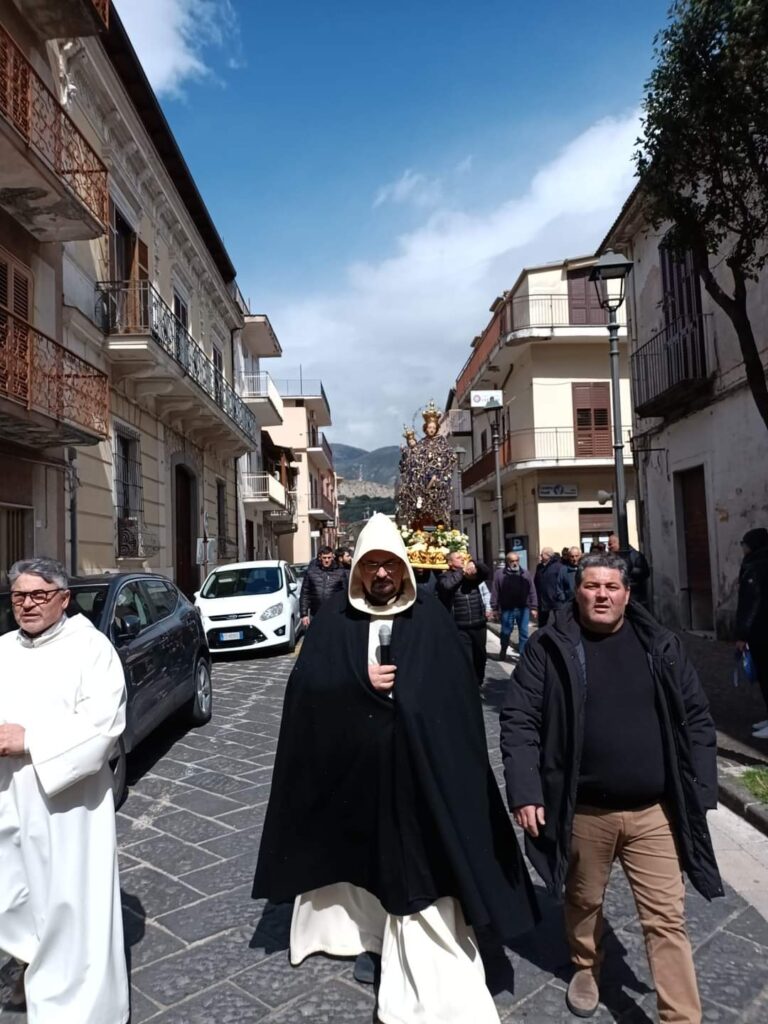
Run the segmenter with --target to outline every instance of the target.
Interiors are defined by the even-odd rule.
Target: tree
[[[748,282],[757,280],[768,260],[768,5],[764,0],[673,0],[669,24],[655,39],[656,65],[645,87],[643,133],[635,158],[646,215],[655,227],[671,222],[667,243],[680,257],[688,250],[704,287],[733,323],[743,356],[747,381],[760,414],[768,429],[768,387],[748,311]],[[724,263],[730,273],[730,281],[717,274],[717,263]]]

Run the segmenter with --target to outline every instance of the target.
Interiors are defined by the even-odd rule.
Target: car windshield
[[[106,603],[108,588],[107,584],[79,585],[72,584],[70,588],[71,592],[71,600],[66,612],[70,616],[80,613],[84,614],[95,626],[100,627],[103,609]],[[10,604],[10,597],[7,592],[0,596],[0,636],[18,628]]]
[[[212,574],[204,585],[201,596],[206,599],[226,598],[241,596],[253,596],[273,594],[280,591],[283,585],[282,570],[278,567],[252,567],[219,571]]]

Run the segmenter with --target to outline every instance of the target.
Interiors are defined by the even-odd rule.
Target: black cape
[[[340,882],[352,883],[375,895],[389,913],[400,916],[418,912],[444,895],[459,899],[467,921],[476,927],[493,927],[504,940],[531,928],[539,919],[531,883],[489,762],[481,707],[473,671],[448,612],[431,597],[421,598],[393,620],[391,658],[398,667],[394,700],[373,691],[367,676],[369,617],[351,607],[344,593],[329,598],[312,624],[287,686],[271,791],[252,895],[284,903],[307,891]]]

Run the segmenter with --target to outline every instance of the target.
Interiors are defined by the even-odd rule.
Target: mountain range
[[[360,448],[339,443],[331,443],[335,470],[341,476],[350,481],[359,480],[370,481],[392,487],[397,476],[400,451],[399,446],[388,446],[369,451]]]

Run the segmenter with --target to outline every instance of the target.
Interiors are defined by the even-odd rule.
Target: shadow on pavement
[[[137,946],[144,937],[146,929],[146,912],[141,901],[138,897],[128,893],[121,889],[121,899],[123,912],[124,946],[131,1004],[133,1000],[133,989],[130,983],[132,975],[132,947]]]

